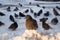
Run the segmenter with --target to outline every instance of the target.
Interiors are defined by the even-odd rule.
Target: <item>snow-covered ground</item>
[[[56,16],[56,17],[57,17],[59,21],[57,25],[53,25],[51,24],[51,20],[55,17],[55,15],[53,13],[53,8],[57,7],[55,6],[60,6],[60,4],[42,4],[44,5],[40,4],[41,6],[42,7],[38,7],[34,4],[36,3],[40,3],[38,2],[34,2],[33,1],[34,5],[29,5],[28,7],[28,4],[23,4],[24,8],[17,6],[19,8],[19,10],[17,11],[13,11],[15,8],[15,6],[13,8],[11,5],[11,12],[9,12],[5,10],[8,6],[4,7],[2,7],[0,8],[0,12],[2,12],[7,15],[3,16],[0,16],[0,21],[2,21],[4,23],[6,24],[2,26],[0,28],[0,40],[60,40],[60,16]],[[25,24],[26,19],[25,18],[17,19],[15,17],[15,19],[18,24],[18,28],[14,31],[9,30],[8,28],[13,22],[10,21],[9,16],[12,15],[14,16],[14,12],[15,13],[19,14],[19,12],[23,12],[27,9],[30,9],[31,8],[35,11],[33,12],[38,12],[41,8],[43,11],[44,12],[40,15],[42,16],[40,16],[36,18],[34,18],[34,17],[33,13],[28,12],[30,13],[24,13],[25,15],[29,15],[27,14],[31,15],[34,19],[37,19],[36,20],[38,24],[39,29],[38,27],[37,31],[33,30],[28,31],[27,29],[26,31]],[[40,23],[39,20],[40,19],[46,16],[43,15],[46,11],[49,11],[51,15],[49,16],[47,22],[53,29],[48,30],[48,33],[45,33],[43,28],[42,27],[41,21]],[[6,2],[4,3],[0,2],[1,3],[4,5],[7,4]],[[45,10],[44,8],[43,10],[42,6],[46,6]],[[60,10],[56,9],[59,13],[60,15]],[[15,5],[15,1],[14,3],[13,1],[13,3],[10,4]],[[27,36],[27,39],[24,37]],[[16,5],[18,5],[18,3],[16,3]],[[34,34],[31,33],[35,32],[34,33]],[[34,35],[35,33],[36,35]],[[37,35],[37,37],[35,36]],[[9,4],[10,3],[8,3],[8,4]]]

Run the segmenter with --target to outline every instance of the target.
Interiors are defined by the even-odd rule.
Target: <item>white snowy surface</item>
[[[42,15],[36,18],[34,18],[34,15],[32,13],[29,12],[29,13],[24,13],[25,15],[28,15],[28,14],[31,15],[33,18],[36,19],[37,22],[38,24],[38,27],[39,27],[37,30],[26,30],[26,28],[25,28],[25,21],[27,19],[21,18],[21,19],[15,19],[18,24],[18,28],[15,31],[12,31],[7,28],[10,26],[13,22],[12,22],[9,20],[9,15],[13,15],[14,16],[14,13],[17,13],[18,14],[19,12],[23,12],[25,10],[30,8],[20,8],[20,7],[18,7],[19,8],[19,10],[15,12],[15,11],[13,11],[15,7],[11,7],[11,12],[8,12],[6,10],[3,9],[6,9],[6,7],[2,7],[0,8],[0,12],[3,12],[4,14],[7,14],[5,16],[0,16],[0,21],[1,21],[6,24],[0,27],[0,40],[60,40],[60,16],[57,16],[58,20],[59,20],[59,23],[57,25],[53,25],[51,24],[51,21],[55,17],[53,13],[53,8],[46,8],[44,9],[41,7],[32,6],[31,5],[29,7],[32,8],[34,10],[34,12],[38,12],[41,9],[43,10],[43,13],[41,14]],[[40,18],[46,17],[43,15],[46,11],[49,11],[50,12],[51,16],[48,17],[47,23],[49,24],[53,29],[48,30],[48,33],[45,33],[43,28],[42,28],[42,25],[41,22],[39,22],[39,20]],[[55,9],[56,5],[59,6],[60,4],[50,4],[50,5],[45,5],[45,6],[49,6],[50,7],[51,6],[51,7],[54,7]],[[56,9],[59,13],[60,14],[60,10]],[[13,5],[15,5],[15,3],[13,2]],[[27,5],[25,5],[27,7]],[[8,4],[9,4],[9,1]],[[5,2],[7,4],[6,2]],[[3,3],[4,4],[4,3]],[[41,4],[40,4],[41,5]],[[44,6],[44,5],[43,5]]]

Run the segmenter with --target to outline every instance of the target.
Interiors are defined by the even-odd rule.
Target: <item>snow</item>
[[[0,12],[3,12],[4,14],[7,14],[5,16],[3,16],[2,17],[0,16],[0,21],[1,21],[6,24],[0,27],[0,40],[60,40],[60,16],[57,16],[58,19],[59,21],[59,23],[57,25],[53,25],[51,24],[51,20],[55,17],[53,13],[53,8],[55,8],[56,6],[59,6],[60,4],[51,4],[49,5],[49,4],[44,4],[42,5],[42,4],[40,4],[41,5],[41,7],[36,7],[36,5],[34,5],[32,6],[30,5],[29,6],[27,5],[28,4],[28,2],[31,2],[26,0],[27,1],[27,4],[24,4],[24,7],[26,7],[26,8],[21,8],[17,6],[19,8],[19,10],[15,12],[15,11],[13,11],[14,10],[15,6],[14,7],[11,7],[11,12],[8,12],[6,10],[7,7],[2,7],[0,8]],[[28,14],[31,15],[33,18],[36,19],[36,21],[37,21],[38,25],[39,28],[37,30],[28,30],[25,28],[26,26],[25,26],[25,21],[27,20],[25,18],[17,19],[15,18],[16,22],[18,23],[18,28],[15,31],[12,31],[7,28],[12,24],[13,22],[10,21],[9,19],[9,15],[13,15],[14,16],[14,13],[16,13],[19,14],[19,12],[24,12],[26,9],[32,8],[34,10],[34,12],[36,12],[37,13],[41,9],[43,10],[43,13],[41,14],[42,15],[36,18],[34,18],[34,15],[32,13],[29,12],[29,13],[26,14],[26,13],[23,14],[28,15]],[[44,29],[42,28],[42,25],[41,22],[39,22],[39,19],[40,19],[46,16],[43,15],[46,11],[49,11],[51,13],[51,16],[48,17],[49,19],[47,20],[47,22],[53,29],[48,30],[47,33],[44,31]],[[0,0],[0,3],[2,3],[3,5],[12,4],[12,5],[18,5],[19,2],[18,1],[17,2],[15,2],[14,1],[13,2],[12,1],[10,2],[7,0],[7,2],[4,1],[4,0]],[[35,4],[35,3],[46,3],[46,2],[34,2],[31,0],[33,4],[34,3]],[[42,6],[46,6],[46,9],[43,9]],[[60,14],[60,10],[56,9],[59,13]],[[50,2],[50,3],[53,3],[53,2]],[[50,7],[53,7],[53,8]],[[3,3],[4,2],[4,3]],[[48,2],[47,2],[48,3]],[[58,3],[58,2],[57,2]],[[16,4],[15,4],[16,3]],[[29,7],[29,8],[28,8]]]

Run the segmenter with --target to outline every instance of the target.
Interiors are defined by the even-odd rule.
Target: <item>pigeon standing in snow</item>
[[[40,9],[38,13],[34,13],[35,19],[38,15],[39,17],[42,13],[43,12],[42,9],[41,10]]]
[[[14,18],[11,14],[9,17],[9,19],[13,22],[15,22]]]
[[[4,23],[0,21],[0,26],[4,25]]]
[[[56,8],[60,10],[60,7],[56,6]]]
[[[29,11],[29,9],[27,9],[22,13],[28,13]]]
[[[14,11],[18,11],[19,10],[17,6],[14,10]]]
[[[19,16],[21,17],[25,17],[25,15],[21,12],[19,12]]]
[[[23,4],[19,3],[19,6],[22,7],[22,5]]]
[[[1,12],[0,11],[0,16],[5,16],[5,14]]]
[[[7,9],[8,12],[12,11],[11,10],[10,5]]]
[[[38,27],[37,22],[37,21],[33,19],[30,15],[26,15],[25,18],[26,16],[26,29],[31,30],[37,30]]]
[[[12,31],[16,30],[18,26],[17,22],[12,23],[9,27],[9,29],[13,30]]]
[[[38,7],[40,7],[40,5],[38,4],[35,5]]]
[[[53,11],[55,16],[60,16],[60,15],[54,7]]]
[[[45,9],[45,6],[42,6],[43,9]]]
[[[18,18],[18,16],[15,12],[14,14],[15,18]]]
[[[31,5],[31,2],[28,3]]]
[[[34,16],[36,19],[36,17],[41,15],[42,14],[42,10],[41,9],[38,13],[34,12]]]
[[[37,13],[37,16],[40,16],[42,13],[43,12],[42,9]]]
[[[44,29],[45,30],[53,29],[50,27],[51,26],[47,24],[46,21],[48,18],[43,18],[39,20],[41,21],[39,22],[42,22],[42,26]]]
[[[30,7],[30,12],[33,13],[33,11]]]
[[[55,25],[59,22],[58,21],[57,17],[56,17],[52,19],[51,22],[51,23]]]
[[[37,13],[34,13],[34,17],[36,18],[37,17]]]
[[[49,12],[48,10],[45,14],[44,12],[44,16],[49,16]]]

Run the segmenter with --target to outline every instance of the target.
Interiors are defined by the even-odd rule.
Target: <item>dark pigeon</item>
[[[13,11],[18,11],[19,10],[17,6]]]
[[[0,26],[4,25],[4,23],[0,21]]]
[[[41,9],[37,14],[37,16],[40,16],[42,14],[43,10]]]
[[[11,14],[9,17],[10,21],[15,22],[14,18]]]
[[[10,5],[7,9],[8,12],[12,11],[11,10]]]
[[[22,7],[22,5],[23,4],[19,3],[19,6]]]
[[[31,2],[28,3],[31,5]]]
[[[44,16],[49,16],[49,12],[48,10],[45,14],[44,12]]]
[[[18,14],[14,13],[15,18],[18,18]]]
[[[37,17],[37,13],[34,13],[34,17],[36,18]]]
[[[56,6],[57,9],[60,10],[60,7]]]
[[[40,22],[44,21],[45,22],[49,19],[47,18],[42,18],[41,17]]]
[[[45,6],[42,6],[43,9],[45,9]]]
[[[54,7],[53,11],[55,16],[60,16],[60,15]]]
[[[23,12],[26,13],[30,12],[29,11],[29,9],[27,9]]]
[[[38,7],[40,7],[40,5],[38,4],[35,5]]]
[[[25,17],[25,15],[21,12],[19,12],[19,16],[21,17]]]
[[[9,29],[13,31],[17,29],[18,28],[18,24],[15,22],[13,23],[9,26]]]
[[[5,14],[1,12],[0,11],[0,16],[5,16]]]
[[[30,12],[33,13],[33,11],[30,7]]]
[[[57,17],[56,17],[52,19],[51,22],[51,23],[55,25],[59,22],[58,21]]]

